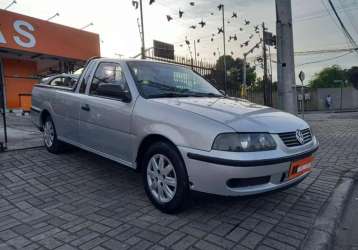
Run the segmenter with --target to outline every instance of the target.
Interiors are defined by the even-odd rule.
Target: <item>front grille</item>
[[[294,132],[280,133],[279,136],[284,143],[287,147],[294,147],[303,145],[311,141],[312,141],[312,136],[311,132],[309,128],[302,130],[301,131],[304,138],[304,143],[302,144],[297,140],[296,136],[296,132]]]

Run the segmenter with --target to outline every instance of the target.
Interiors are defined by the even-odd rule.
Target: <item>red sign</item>
[[[89,58],[96,56],[100,56],[99,35],[94,33],[76,29],[27,16],[22,15],[4,10],[0,10],[0,48],[4,48],[30,52],[80,60],[86,60]]]

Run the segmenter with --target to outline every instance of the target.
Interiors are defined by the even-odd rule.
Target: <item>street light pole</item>
[[[142,43],[141,50],[141,58],[144,59],[145,59],[145,45],[144,24],[143,9],[142,0],[139,0],[140,4],[140,11],[141,27],[141,45]]]
[[[247,55],[249,54],[245,53],[244,52],[243,65],[243,85],[246,91],[247,85],[247,69],[246,65],[247,61]]]
[[[227,73],[226,56],[226,38],[225,21],[225,14],[224,5],[222,5],[222,12],[223,30],[223,53],[224,71],[224,90],[226,95],[228,90],[227,87]]]
[[[60,15],[58,12],[57,13],[47,19],[47,21],[50,21],[54,18]]]
[[[263,49],[262,53],[263,57],[263,70],[264,72],[263,77],[264,89],[264,104],[269,106],[268,88],[268,84],[267,67],[267,53],[266,49],[265,32],[266,30],[265,23],[262,23],[262,27],[263,43],[262,45]]]
[[[83,30],[89,27],[94,25],[94,23],[92,22],[82,27],[81,30]]]
[[[197,61],[197,51],[196,44],[196,40],[194,40],[194,49],[195,57],[194,55],[195,61],[196,63]]]
[[[15,4],[17,4],[17,2],[18,1],[14,0],[3,9],[7,10],[8,9]]]

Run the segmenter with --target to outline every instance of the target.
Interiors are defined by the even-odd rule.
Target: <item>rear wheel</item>
[[[43,125],[43,138],[45,146],[49,152],[57,154],[58,153],[62,152],[63,148],[63,143],[58,140],[56,131],[52,118],[49,116],[47,116]]]
[[[185,205],[189,197],[189,183],[184,163],[175,147],[167,143],[160,142],[151,146],[145,154],[143,164],[143,175],[145,190],[150,200],[157,208],[166,213],[172,213],[179,212]]]

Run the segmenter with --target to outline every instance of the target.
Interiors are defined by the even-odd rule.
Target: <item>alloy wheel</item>
[[[152,156],[148,163],[147,168],[147,180],[150,192],[156,200],[160,203],[167,203],[171,201],[174,197],[176,193],[177,185],[177,178],[175,170],[173,165],[169,159],[165,156],[161,154],[157,154]]]
[[[48,148],[52,147],[54,140],[55,137],[55,133],[53,123],[49,120],[47,120],[44,126],[44,131],[43,135],[44,137],[44,141],[46,145]]]

